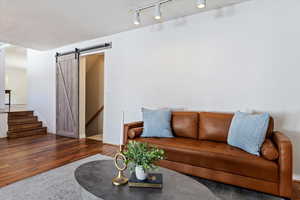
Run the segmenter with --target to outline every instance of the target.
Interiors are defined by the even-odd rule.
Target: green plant
[[[162,160],[165,158],[165,154],[164,150],[158,148],[147,143],[143,143],[134,141],[130,141],[126,146],[124,153],[124,154],[127,159],[127,164],[129,165],[129,169],[133,172],[134,167],[138,165],[138,166],[142,166],[145,171],[147,171],[155,169],[157,167],[153,164],[157,161]]]

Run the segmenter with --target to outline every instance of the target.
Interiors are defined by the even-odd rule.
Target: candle
[[[122,115],[121,128],[120,141],[120,145],[123,145],[124,133],[124,111],[122,111]]]

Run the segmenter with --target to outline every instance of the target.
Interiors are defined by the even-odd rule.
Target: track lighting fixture
[[[156,9],[153,11],[155,11],[154,15],[154,19],[158,20],[161,19],[161,5],[172,1],[174,0],[162,0],[158,1],[159,2],[149,4],[143,7],[140,7],[134,10],[134,23],[135,25],[139,25],[141,23],[140,18],[140,13],[145,10],[148,9],[152,8]]]
[[[155,13],[154,18],[157,20],[161,19],[161,14],[160,5],[162,4],[158,3],[157,3],[155,7]]]
[[[140,13],[145,10],[154,8],[154,19],[158,20],[161,19],[162,14],[161,13],[161,5],[164,4],[174,1],[172,0],[160,0],[160,1],[153,3],[151,3],[145,6],[137,8],[138,9],[132,10],[130,10],[134,12],[134,24],[136,25],[140,25],[141,23],[140,17]],[[198,8],[205,8],[206,6],[206,0],[196,0],[196,4]]]
[[[141,21],[140,20],[140,11],[138,10],[136,10],[134,14],[134,24],[136,25],[140,25]]]
[[[206,6],[206,0],[198,0],[196,1],[197,7],[201,9],[201,8],[205,8]]]

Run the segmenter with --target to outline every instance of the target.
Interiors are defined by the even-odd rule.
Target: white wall
[[[27,72],[25,68],[20,68],[6,67],[5,78],[6,82],[5,87],[6,89],[11,90],[11,104],[27,104],[27,82],[28,84],[27,76]],[[8,95],[6,95],[6,102],[8,102]]]
[[[5,88],[11,90],[11,96],[12,104],[27,104],[27,71],[26,73],[27,65],[27,50],[26,48],[10,45],[9,46],[5,48]],[[8,95],[6,95],[6,102],[8,102]]]
[[[219,10],[212,11],[187,17],[157,25],[125,32],[108,37],[69,46],[58,50],[68,50],[110,41],[113,41],[113,48],[105,53],[105,91],[104,142],[115,144],[119,142],[121,115],[122,110],[136,112],[144,105],[153,107],[168,106],[182,106],[190,109],[212,111],[234,111],[244,109],[250,109],[269,112],[274,116],[276,129],[285,132],[292,140],[294,145],[295,173],[300,174],[300,106],[299,82],[300,66],[299,48],[300,44],[300,27],[298,23],[300,16],[300,2],[296,0],[285,1],[281,0],[255,0],[245,3]],[[31,105],[36,104],[40,111],[48,111],[44,113],[52,130],[55,130],[55,123],[51,121],[55,116],[55,80],[54,51],[39,53],[33,52],[29,54],[33,76],[31,91],[36,94],[36,98],[31,99]],[[40,80],[41,84],[34,84],[36,80]]]
[[[4,49],[0,49],[0,109],[4,109],[5,107],[5,53]]]
[[[7,120],[8,116],[7,118],[7,113],[0,113],[0,138],[5,138],[7,137],[8,125]]]
[[[28,77],[28,107],[34,110],[36,114],[39,118],[48,128],[48,132],[55,133],[56,120],[55,93],[56,82],[55,81],[55,65],[54,52],[43,52],[32,50],[28,50],[28,67],[27,71]]]

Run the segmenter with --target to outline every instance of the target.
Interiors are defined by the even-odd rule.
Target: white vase
[[[136,177],[137,179],[142,181],[146,179],[148,175],[145,171],[142,166],[138,165],[135,167],[135,171]]]

